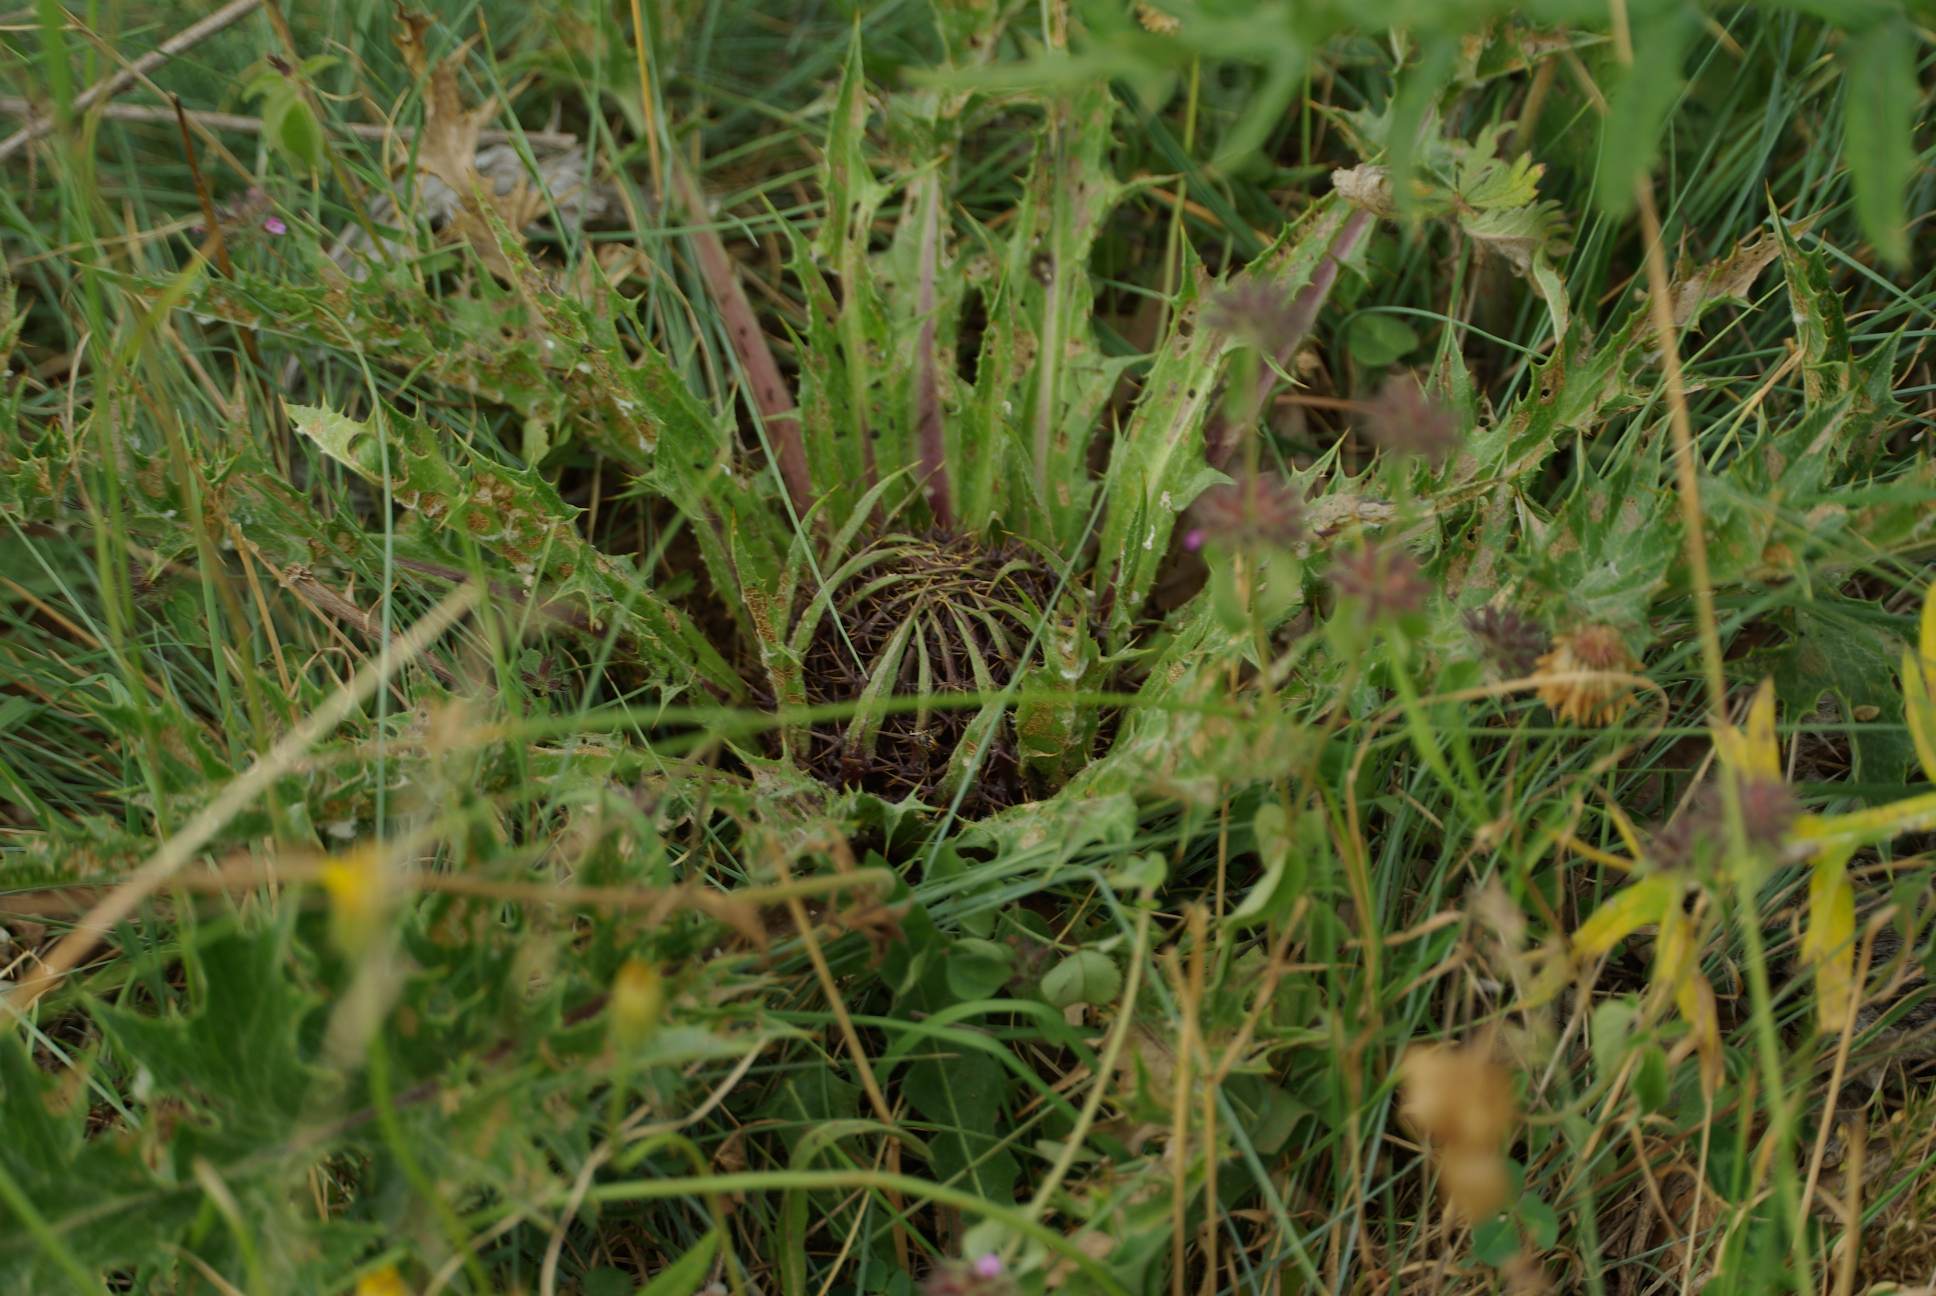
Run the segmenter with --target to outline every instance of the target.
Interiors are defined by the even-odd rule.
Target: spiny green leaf
[[[1820,250],[1805,254],[1784,220],[1777,213],[1774,223],[1801,350],[1805,397],[1812,404],[1819,404],[1848,392],[1853,385],[1852,368],[1853,358],[1846,321],[1838,294],[1832,289],[1826,257]]]

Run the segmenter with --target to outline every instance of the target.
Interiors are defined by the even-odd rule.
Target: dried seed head
[[[1545,678],[1537,693],[1562,721],[1585,725],[1608,725],[1620,717],[1634,702],[1634,692],[1626,680],[1594,678],[1583,673],[1633,674],[1641,664],[1632,656],[1619,632],[1607,625],[1591,624],[1559,636],[1552,650],[1537,658],[1538,673]]]
[[[1180,29],[1181,23],[1177,17],[1162,10],[1147,2],[1139,2],[1136,6],[1136,15],[1139,23],[1149,32],[1160,35],[1172,35]]]
[[[1507,675],[1515,678],[1530,675],[1536,667],[1540,656],[1548,650],[1550,639],[1543,627],[1511,608],[1485,606],[1466,614],[1465,623],[1485,658]]]
[[[1408,1049],[1400,1060],[1401,1117],[1429,1143],[1442,1189],[1453,1207],[1469,1223],[1486,1217],[1503,1205],[1510,1188],[1504,1153],[1518,1118],[1511,1076],[1493,1057],[1490,1049],[1480,1044],[1461,1047],[1432,1045]]]
[[[1212,487],[1199,496],[1190,511],[1195,524],[1183,537],[1186,548],[1195,549],[1212,540],[1242,548],[1263,546],[1288,547],[1304,537],[1302,500],[1296,490],[1283,480],[1258,474],[1234,483]]]
[[[1457,446],[1457,422],[1450,408],[1428,396],[1417,376],[1406,372],[1391,374],[1366,409],[1363,432],[1372,442],[1388,453],[1420,456],[1435,466],[1441,464]]]
[[[1330,570],[1330,580],[1339,595],[1360,601],[1368,621],[1420,611],[1431,589],[1415,560],[1402,550],[1383,546],[1368,546],[1335,555]]]

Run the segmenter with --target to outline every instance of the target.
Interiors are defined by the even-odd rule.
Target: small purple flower
[[[1302,495],[1288,482],[1278,477],[1260,474],[1247,476],[1236,482],[1211,487],[1198,497],[1190,510],[1193,525],[1182,537],[1185,548],[1195,550],[1211,539],[1244,548],[1265,547],[1288,548],[1304,537]]]
[[[1368,546],[1334,555],[1329,574],[1334,589],[1341,595],[1359,600],[1367,620],[1375,621],[1387,616],[1409,615],[1421,610],[1431,590],[1415,560],[1401,549]]]
[[[973,1270],[977,1277],[991,1279],[1000,1277],[1004,1271],[1004,1264],[1000,1257],[993,1253],[987,1253],[977,1258],[973,1263]]]
[[[262,222],[262,228],[272,236],[281,237],[287,233],[287,227],[284,221],[275,215],[269,215]]]
[[[1409,373],[1395,373],[1387,379],[1374,399],[1365,405],[1364,433],[1372,442],[1392,454],[1419,456],[1435,467],[1443,463],[1457,448],[1459,437],[1456,417],[1449,407],[1426,392],[1419,378]]]

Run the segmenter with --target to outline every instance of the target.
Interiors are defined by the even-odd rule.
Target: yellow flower
[[[395,1266],[386,1265],[359,1278],[354,1290],[355,1296],[411,1296],[410,1289],[399,1274]]]
[[[332,938],[343,953],[354,956],[364,951],[378,933],[388,896],[382,856],[375,846],[364,846],[329,859],[321,868],[319,880],[331,903],[330,927]]]
[[[621,1056],[633,1052],[652,1034],[662,1014],[664,999],[662,978],[657,968],[645,960],[635,957],[627,960],[614,978],[610,1002],[610,1028],[614,1045]]]
[[[1538,659],[1539,697],[1563,722],[1602,725],[1613,723],[1633,702],[1633,690],[1625,679],[1593,678],[1585,673],[1628,676],[1640,668],[1619,633],[1610,626],[1591,624],[1558,637],[1553,649]]]

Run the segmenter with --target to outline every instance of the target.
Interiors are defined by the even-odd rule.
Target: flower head
[[[1686,812],[1661,829],[1653,838],[1652,853],[1661,863],[1672,866],[1690,865],[1701,848],[1717,848],[1725,843],[1727,835],[1726,808],[1717,784],[1708,784],[1698,792]],[[1738,801],[1746,844],[1757,853],[1771,852],[1781,846],[1801,808],[1789,786],[1775,779],[1745,778],[1738,783]]]
[[[288,233],[287,224],[280,217],[273,215],[269,215],[263,219],[261,224],[264,231],[273,236],[280,237]]]
[[[1631,705],[1635,696],[1627,680],[1591,677],[1595,675],[1628,675],[1638,670],[1640,663],[1633,657],[1620,633],[1608,625],[1590,624],[1558,637],[1552,650],[1539,657],[1536,664],[1542,681],[1537,694],[1561,720],[1578,724],[1608,725],[1620,717]]]
[[[1456,420],[1450,408],[1428,396],[1416,375],[1400,372],[1389,375],[1376,397],[1366,406],[1363,430],[1368,439],[1388,453],[1419,456],[1435,466],[1441,464],[1457,446],[1458,435]]]
[[[1011,1296],[1016,1288],[1001,1257],[993,1253],[985,1253],[970,1261],[950,1261],[941,1263],[928,1273],[921,1286],[922,1296]]]
[[[1304,536],[1302,499],[1294,488],[1281,479],[1258,474],[1237,482],[1213,487],[1201,494],[1190,509],[1195,525],[1184,533],[1183,546],[1194,551],[1212,539],[1242,547],[1268,546],[1289,547]]]
[[[1331,583],[1340,595],[1361,601],[1367,619],[1410,614],[1421,610],[1431,589],[1416,561],[1401,549],[1378,546],[1367,546],[1334,556],[1330,572]]]
[[[1254,346],[1274,352],[1308,331],[1311,322],[1310,311],[1280,285],[1264,279],[1248,278],[1225,289],[1210,300],[1204,314],[1205,323],[1211,328]]]
[[[1512,609],[1488,605],[1467,613],[1465,623],[1485,658],[1510,677],[1522,677],[1532,673],[1541,655],[1547,651],[1550,641],[1547,632],[1535,622]]]

